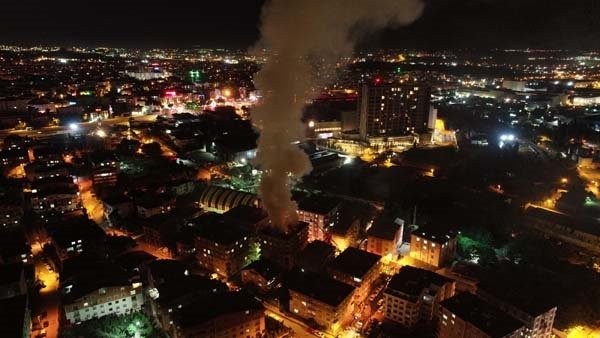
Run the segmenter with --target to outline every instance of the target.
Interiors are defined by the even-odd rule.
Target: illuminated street
[[[18,130],[8,129],[0,130],[0,139],[4,139],[6,136],[11,135],[27,136],[35,138],[42,137],[46,137],[56,135],[66,135],[75,132],[70,126],[51,126],[47,127],[43,127],[38,130]],[[102,126],[108,127],[121,124],[127,124],[132,117],[135,121],[144,122],[150,122],[155,120],[157,115],[150,114],[148,115],[129,117],[118,117],[106,119],[98,122],[83,122],[75,124],[77,127],[76,133],[85,133],[91,131],[97,127],[99,122]]]
[[[96,197],[92,188],[92,183],[91,179],[85,178],[80,177],[78,181],[80,194],[83,206],[87,212],[88,216],[98,224],[101,225],[104,223],[104,211],[102,202]]]
[[[49,265],[42,260],[41,256],[35,256],[35,265],[36,277],[43,283],[44,287],[40,290],[39,301],[39,308],[36,308],[37,313],[47,312],[47,317],[40,320],[41,324],[46,321],[48,321],[49,325],[46,329],[47,338],[58,338],[60,302],[59,279],[59,274],[49,269]],[[40,332],[33,331],[32,336],[33,337]]]

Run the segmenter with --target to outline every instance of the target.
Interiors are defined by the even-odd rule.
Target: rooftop
[[[277,265],[266,259],[262,258],[253,262],[244,268],[244,270],[253,270],[255,271],[266,279],[271,280],[279,276],[283,272]]]
[[[135,251],[130,251],[122,254],[115,258],[115,263],[128,271],[133,270],[140,267],[141,265],[152,262],[152,261],[156,260],[156,257],[144,251],[139,250]]]
[[[444,244],[449,240],[456,237],[457,233],[455,231],[442,228],[434,228],[430,226],[428,227],[423,227],[416,230],[412,233],[412,235],[440,244]]]
[[[373,224],[367,233],[369,237],[370,236],[383,239],[392,240],[395,238],[397,232],[400,230],[401,226],[395,222],[391,219],[386,217],[380,217],[375,220]]]
[[[79,217],[70,222],[65,222],[58,224],[52,224],[48,226],[48,231],[53,239],[53,241],[62,247],[67,247],[71,245],[73,241],[83,240],[96,241],[101,241],[105,236],[104,232],[96,223],[84,216],[83,217]]]
[[[216,186],[208,186],[203,192],[199,200],[202,205],[208,208],[212,208],[216,209],[225,210],[241,205],[254,206],[258,204],[258,197],[254,194]]]
[[[341,207],[337,221],[334,224],[330,229],[332,233],[340,235],[346,235],[346,234],[350,228],[355,222],[359,221],[359,216],[357,212],[352,208],[345,206]]]
[[[156,194],[144,195],[137,199],[135,201],[138,206],[148,209],[162,206],[173,202],[173,197],[168,194],[164,193],[162,194]]]
[[[277,238],[283,240],[287,240],[294,237],[303,231],[308,228],[308,223],[300,221],[296,223],[289,225],[289,230],[286,234],[277,227],[271,225],[262,227],[259,231],[259,235]]]
[[[186,268],[184,264],[180,262],[175,260],[165,259],[157,260],[151,262],[148,267],[148,272],[154,281],[155,286],[161,285],[163,283],[171,281],[177,281],[182,279],[185,275]]]
[[[262,209],[246,205],[238,205],[223,214],[227,220],[232,220],[238,223],[244,223],[249,226],[253,226],[263,221],[268,217],[265,211]]]
[[[125,271],[115,265],[103,264],[105,265],[99,265],[96,269],[85,271],[75,275],[61,283],[63,290],[63,301],[66,305],[72,303],[84,296],[102,288],[117,286],[130,286],[131,284]]]
[[[556,291],[549,283],[539,283],[545,276],[538,273],[534,278],[518,278],[514,277],[522,274],[521,269],[529,269],[526,267],[517,266],[510,264],[503,264],[495,267],[493,274],[485,271],[476,275],[479,281],[478,286],[478,292],[484,292],[503,302],[512,306],[532,316],[537,316],[550,310],[556,307],[557,296]]]
[[[330,269],[341,272],[354,277],[362,279],[366,273],[372,269],[379,261],[381,257],[379,255],[355,248],[350,247],[345,250],[330,263]]]
[[[560,212],[533,206],[529,206],[526,210],[526,216],[550,223],[556,224],[590,234],[597,236],[600,236],[600,223],[590,218],[576,217]]]
[[[195,227],[195,232],[197,237],[203,238],[219,244],[228,245],[247,238],[250,234],[248,231],[237,225],[228,224],[224,222],[222,216],[215,222],[209,222]]]
[[[336,307],[352,294],[355,288],[352,286],[336,280],[330,277],[311,272],[303,272],[296,270],[289,275],[286,279],[286,286],[291,290],[295,291],[332,306]]]
[[[298,202],[298,206],[299,210],[322,215],[330,213],[331,211],[340,206],[341,203],[339,199],[323,196],[315,196],[311,197],[305,198]]]
[[[393,276],[387,285],[387,289],[398,291],[404,294],[416,296],[420,295],[423,289],[427,288],[432,285],[441,286],[446,283],[452,282],[452,280],[430,271],[410,266],[403,266],[398,273]]]
[[[159,295],[158,301],[163,305],[169,305],[183,298],[188,298],[196,296],[205,296],[214,293],[227,291],[228,289],[226,285],[216,280],[205,277],[194,275],[185,276],[175,281],[170,281],[157,287]]]
[[[250,311],[264,311],[263,305],[252,296],[244,292],[226,292],[211,294],[183,307],[177,314],[177,318],[180,324],[183,328],[196,326],[225,315]],[[206,306],[206,304],[211,304],[211,306]]]
[[[306,247],[298,253],[298,258],[305,262],[309,264],[312,262],[319,264],[326,264],[328,260],[334,256],[335,252],[335,247],[325,242],[318,240],[316,240],[304,246]]]
[[[445,300],[441,303],[441,307],[445,308],[463,320],[467,321],[488,335],[492,338],[502,338],[524,326],[522,323],[488,304],[470,293],[463,293]]]

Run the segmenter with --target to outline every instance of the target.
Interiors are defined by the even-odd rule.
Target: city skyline
[[[0,216],[0,317],[3,321],[2,337],[19,338],[542,338],[600,338],[600,41],[600,0],[232,0],[228,2],[169,0],[22,0],[0,5]]]

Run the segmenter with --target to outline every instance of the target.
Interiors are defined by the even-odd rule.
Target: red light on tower
[[[375,85],[377,85],[381,84],[382,81],[381,77],[375,77],[374,82]]]

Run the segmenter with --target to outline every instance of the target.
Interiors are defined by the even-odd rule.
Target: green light
[[[199,81],[201,78],[202,77],[200,71],[198,70],[190,70],[189,73],[189,75],[192,81]]]

